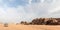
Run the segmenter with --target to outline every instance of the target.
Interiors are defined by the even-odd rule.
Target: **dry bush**
[[[4,27],[8,27],[8,23],[6,23],[5,22]]]
[[[28,23],[25,21],[21,21],[21,24],[28,25],[60,25],[60,18],[38,18],[34,19],[30,22]]]
[[[41,19],[36,18],[35,20],[34,18],[30,24],[37,25],[43,25],[44,24],[44,20],[46,19],[42,18],[44,19],[40,18]]]
[[[20,25],[21,24],[28,25],[30,24],[25,21],[21,21]]]
[[[46,18],[48,19],[42,18],[35,18],[37,19],[33,19],[31,23],[30,21],[30,24],[35,25],[60,25],[60,19],[59,21],[55,18]]]

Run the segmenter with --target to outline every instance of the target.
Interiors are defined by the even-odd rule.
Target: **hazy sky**
[[[35,18],[40,17],[60,17],[60,0],[0,0],[0,22],[4,22],[2,23],[8,22],[12,22],[16,23],[22,21],[30,21]]]

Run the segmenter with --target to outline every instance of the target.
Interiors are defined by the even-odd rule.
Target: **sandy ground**
[[[4,25],[2,24],[0,24],[0,30],[60,30],[60,25],[56,26],[52,26],[44,25],[20,25],[22,24],[17,25],[13,24],[9,24],[8,27],[4,27]]]

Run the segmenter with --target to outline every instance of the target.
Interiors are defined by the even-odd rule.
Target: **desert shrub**
[[[39,18],[41,19],[36,18],[35,20],[34,18],[30,24],[36,25],[40,25],[44,24],[44,20],[46,19]]]
[[[8,23],[6,23],[5,22],[4,27],[8,27]]]
[[[28,23],[25,21],[21,21],[21,24],[28,25],[60,25],[60,18],[38,18],[34,19],[30,22]]]
[[[33,19],[31,23],[30,21],[30,24],[35,25],[59,25],[60,23],[60,21],[56,20],[58,19],[52,18],[46,18],[48,19],[42,18],[35,18],[37,19]]]
[[[24,24],[24,21],[21,21],[20,24]]]
[[[58,25],[58,21],[57,20],[52,18],[53,19],[48,19],[50,20],[46,21],[46,25]]]
[[[21,21],[21,24],[27,25],[30,24],[25,21]]]

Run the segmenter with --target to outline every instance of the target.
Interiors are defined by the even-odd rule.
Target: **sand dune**
[[[20,25],[22,24],[18,25],[14,24],[9,24],[8,27],[4,27],[4,25],[2,24],[0,24],[0,30],[60,30],[60,25],[56,26],[52,26],[44,25]]]

